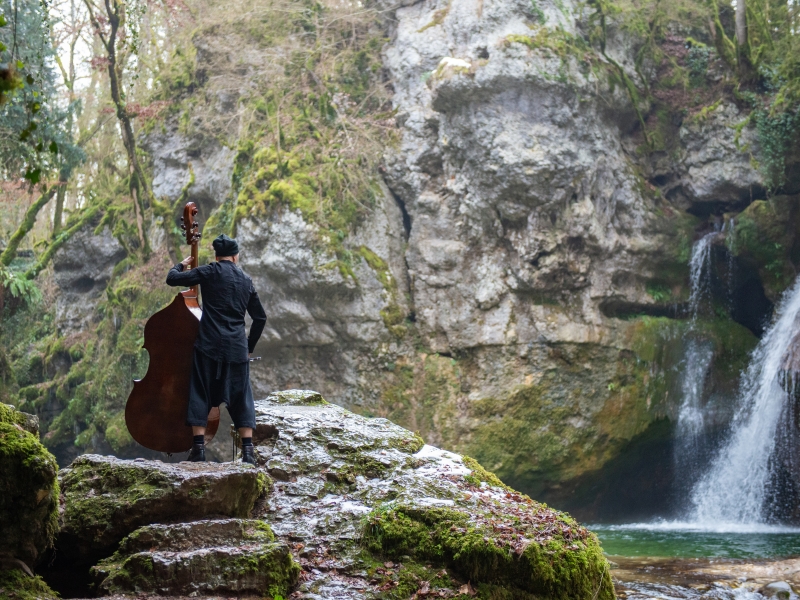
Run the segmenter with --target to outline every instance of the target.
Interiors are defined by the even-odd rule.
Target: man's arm
[[[247,307],[247,311],[252,319],[252,322],[248,338],[248,353],[252,354],[264,328],[266,323],[266,314],[255,289],[251,284],[250,296]]]
[[[202,283],[205,273],[208,269],[209,265],[205,265],[188,271],[184,271],[186,260],[171,268],[166,279],[166,283],[171,286],[192,286]]]

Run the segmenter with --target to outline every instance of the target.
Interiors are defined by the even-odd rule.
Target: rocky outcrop
[[[57,515],[59,488],[57,478],[58,468],[55,459],[39,442],[35,419],[17,411],[7,405],[0,404],[0,532],[0,570],[16,566],[25,569],[32,567],[46,550],[52,546],[57,529]]]
[[[141,527],[123,540],[115,554],[92,569],[94,578],[98,581],[98,590],[103,594],[134,592],[152,592],[171,595],[260,594],[267,590],[271,596],[288,596],[290,590],[297,580],[299,566],[293,561],[287,544],[276,542],[269,526],[260,521],[232,519]]]
[[[117,533],[136,527],[127,516],[149,505],[151,523],[134,530],[91,569],[102,594],[141,592],[174,595],[252,594],[312,599],[332,598],[349,599],[424,596],[453,597],[478,590],[488,597],[525,597],[528,592],[544,599],[609,599],[614,597],[609,571],[596,537],[569,517],[515,492],[472,460],[424,444],[420,437],[382,418],[365,418],[328,403],[316,391],[279,392],[257,402],[254,437],[261,467],[202,464],[167,466],[154,461],[124,461],[91,456],[79,459],[62,481],[67,504],[84,497],[83,513],[99,509]],[[242,490],[222,472],[265,477],[264,470],[276,481],[265,497],[238,518],[218,518],[224,510],[213,499],[225,480],[230,490]],[[72,512],[65,522],[75,541],[60,548],[71,553],[99,532],[96,525]],[[200,521],[197,507],[207,500],[209,509]],[[176,488],[188,492],[177,501]],[[169,515],[158,507],[175,507]],[[99,539],[111,539],[100,531]]]
[[[58,527],[58,501],[59,491],[56,459],[39,443],[38,418],[15,410],[12,406],[0,403],[0,598],[41,599],[46,600],[58,598],[40,577],[33,575],[32,568],[52,546]]]
[[[63,497],[60,516],[61,525],[56,545],[73,562],[90,563],[112,553],[123,538],[141,526],[172,521],[177,519],[194,520],[214,515],[243,518],[248,516],[256,500],[268,487],[269,478],[246,466],[227,464],[165,463],[140,459],[129,461],[94,455],[82,455],[59,474]]]

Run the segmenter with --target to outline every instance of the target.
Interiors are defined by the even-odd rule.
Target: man
[[[243,462],[256,464],[251,432],[255,426],[254,400],[249,379],[249,359],[266,323],[266,315],[250,278],[238,266],[239,251],[237,242],[223,234],[216,238],[212,243],[216,256],[216,262],[183,272],[191,266],[192,258],[188,257],[169,271],[166,282],[169,286],[190,286],[199,284],[201,288],[203,313],[195,346],[188,407],[187,424],[192,426],[194,439],[192,448],[187,460],[195,462],[205,461],[204,438],[208,414],[211,408],[225,402],[241,438]],[[253,319],[249,335],[245,336],[245,312]]]

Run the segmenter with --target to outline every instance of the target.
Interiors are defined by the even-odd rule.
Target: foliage
[[[162,72],[157,89],[158,99],[166,98],[178,91],[182,101],[171,108],[184,134],[218,135],[236,141],[233,202],[227,202],[208,220],[221,231],[244,218],[264,219],[282,210],[298,211],[306,221],[316,224],[319,248],[331,252],[341,273],[351,275],[354,256],[344,245],[353,226],[370,211],[379,192],[374,178],[384,145],[392,141],[394,127],[387,83],[382,80],[380,51],[385,41],[378,26],[379,12],[361,7],[319,3],[308,0],[289,0],[265,5],[240,0],[221,16],[211,5],[191,35],[190,49],[175,53]],[[269,62],[260,69],[264,75],[248,74],[247,94],[241,98],[240,127],[234,132],[225,129],[212,105],[199,105],[196,93],[187,97],[186,93],[204,85],[206,94],[213,92],[206,80],[209,69],[224,68],[227,85],[238,76],[229,65],[197,64],[195,45],[212,42],[228,45],[235,43],[262,48],[281,47],[281,53],[265,52]]]
[[[7,289],[13,298],[19,298],[26,304],[31,305],[36,304],[41,301],[42,295],[36,283],[3,265],[0,265],[0,287]]]
[[[49,35],[47,5],[36,0],[15,0],[13,8],[10,0],[5,0],[0,6],[0,12],[16,16],[10,27],[0,28],[0,43],[11,50],[10,61],[18,72],[19,81],[7,102],[0,107],[0,173],[11,178],[22,176],[34,184],[46,179],[47,175],[58,168],[72,168],[83,160],[84,154],[73,142],[68,123],[70,113],[76,109],[76,105],[59,106],[56,89],[57,77],[53,67],[54,50]]]

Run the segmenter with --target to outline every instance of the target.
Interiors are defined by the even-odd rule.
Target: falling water
[[[676,439],[674,459],[678,472],[687,478],[695,471],[697,458],[700,454],[700,441],[705,426],[703,408],[701,403],[705,380],[713,355],[713,348],[710,343],[695,339],[692,335],[701,303],[710,293],[711,244],[717,233],[712,232],[700,239],[693,247],[690,262],[690,295],[689,306],[692,317],[688,341],[682,363],[681,404],[679,408],[675,435]]]
[[[695,243],[692,249],[692,253],[689,264],[690,268],[690,294],[689,303],[693,323],[696,319],[698,310],[703,299],[709,294],[710,288],[711,247],[714,239],[719,234],[715,231],[706,235]]]
[[[679,473],[684,477],[691,477],[695,472],[698,466],[698,459],[701,455],[701,440],[705,425],[703,407],[701,403],[704,386],[707,374],[713,355],[713,347],[710,343],[692,339],[687,345],[683,363],[683,377],[681,385],[682,399],[679,410],[676,428],[675,464]]]
[[[776,450],[777,428],[784,410],[787,396],[780,386],[778,377],[783,359],[800,324],[800,277],[791,288],[785,293],[777,309],[774,321],[751,356],[751,362],[743,378],[737,400],[738,406],[732,422],[729,437],[713,461],[709,470],[699,481],[692,492],[693,520],[699,526],[714,528],[763,524],[770,520],[765,509],[770,480],[770,458]]]

